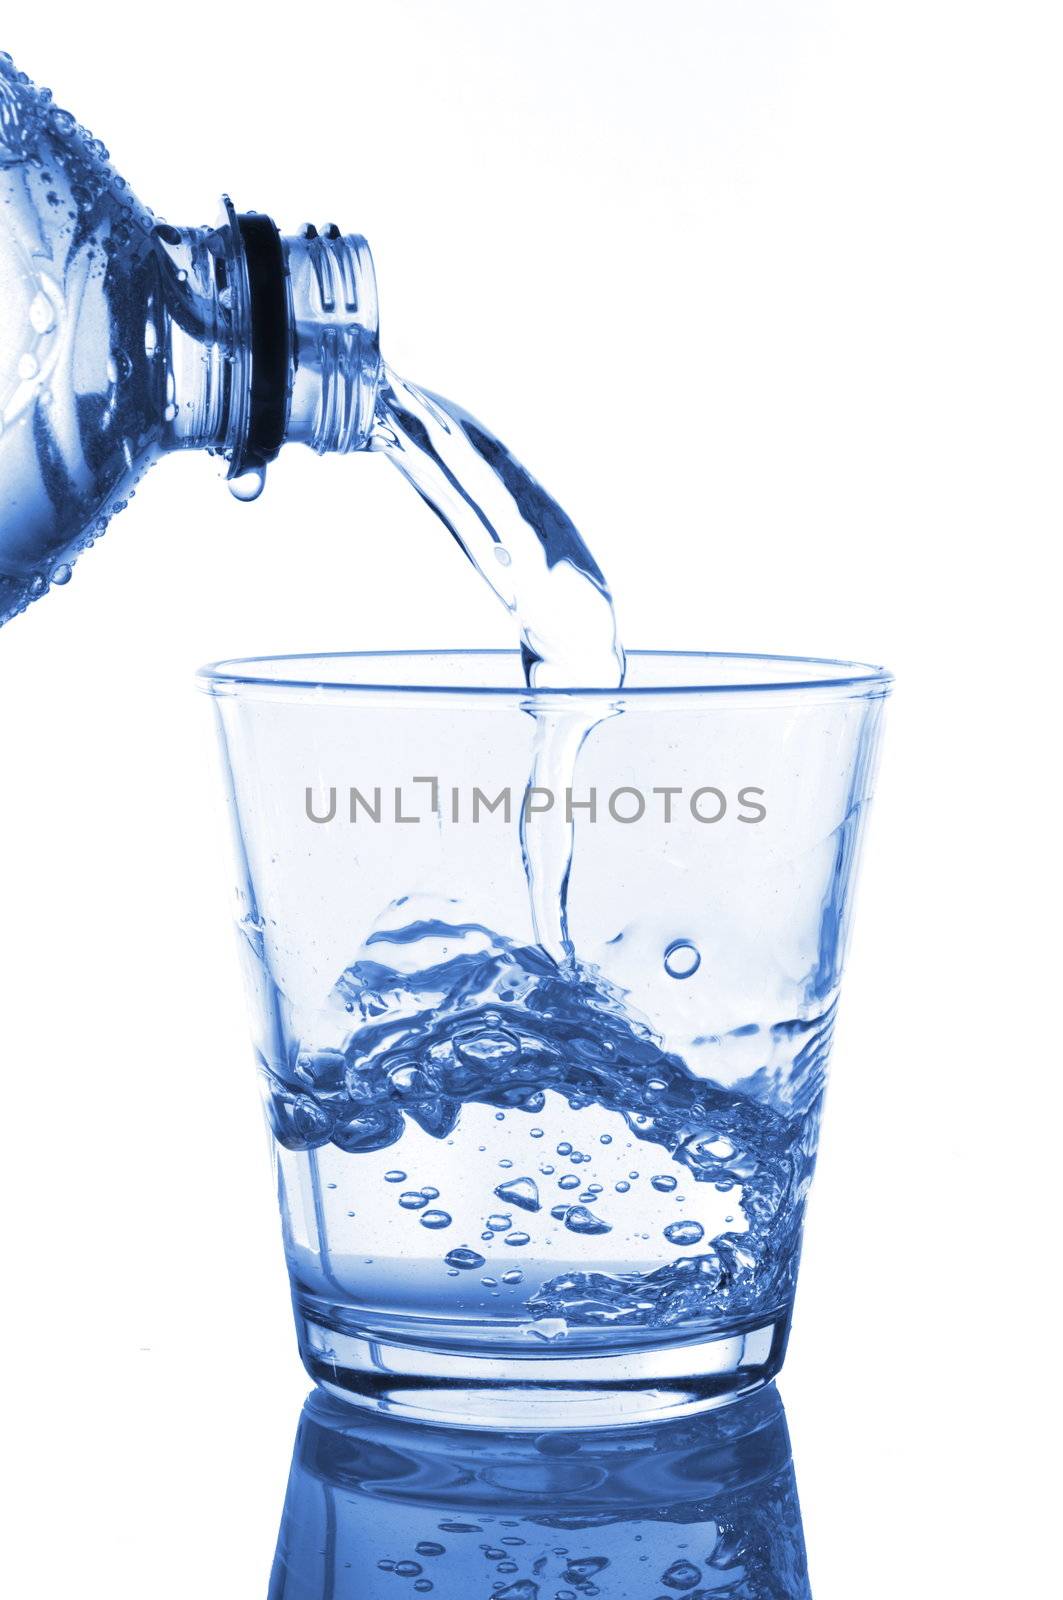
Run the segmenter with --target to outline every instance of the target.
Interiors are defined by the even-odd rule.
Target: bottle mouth
[[[265,471],[287,441],[303,442],[319,452],[345,453],[366,447],[372,434],[381,367],[378,343],[378,309],[373,258],[362,235],[344,235],[334,223],[320,229],[309,223],[296,235],[282,235],[270,216],[253,212],[238,213],[227,196],[223,200],[231,241],[230,284],[234,321],[246,329],[244,348],[245,373],[234,373],[237,394],[228,478],[239,498],[254,498],[264,485]]]

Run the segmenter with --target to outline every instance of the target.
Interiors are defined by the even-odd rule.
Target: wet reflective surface
[[[722,1409],[682,1421],[585,1432],[491,1433],[394,1421],[311,1394],[301,1413],[268,1600],[399,1600],[403,1595],[429,1594],[443,1600],[577,1600],[598,1595],[613,1600],[807,1600],[810,1595],[799,1505],[784,1410],[774,1385]]]

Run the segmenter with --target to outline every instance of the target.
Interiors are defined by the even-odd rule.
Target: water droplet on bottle
[[[580,1179],[574,1174],[565,1174],[559,1180],[559,1187],[564,1190],[568,1190],[579,1187]]]
[[[500,545],[493,546],[494,552],[494,556],[499,565],[503,567],[510,567],[512,558],[507,549]]]
[[[389,1183],[398,1183],[404,1181],[407,1177],[407,1173],[399,1169],[392,1169],[384,1174],[384,1180]]]
[[[511,1269],[503,1273],[501,1280],[503,1284],[510,1285],[515,1285],[523,1282],[523,1271],[520,1269]]]
[[[423,1209],[428,1203],[428,1196],[418,1191],[405,1191],[399,1197],[399,1205],[405,1209],[414,1210]]]
[[[677,1180],[670,1175],[662,1174],[651,1177],[651,1186],[656,1190],[663,1193],[669,1193],[675,1190],[677,1186]]]
[[[512,1227],[512,1219],[510,1216],[499,1214],[490,1215],[486,1220],[485,1225],[487,1229],[493,1232],[504,1232]]]
[[[485,1257],[477,1252],[466,1247],[459,1247],[449,1252],[445,1258],[445,1262],[448,1266],[464,1270],[469,1270],[481,1267],[485,1264]]]
[[[51,331],[55,324],[55,316],[51,302],[45,294],[38,292],[34,297],[30,305],[28,316],[31,325],[38,334],[45,334]]]
[[[680,939],[672,942],[664,952],[664,964],[666,972],[675,979],[686,979],[694,975],[701,963],[701,956],[695,945],[688,940]]]
[[[537,1186],[533,1178],[525,1176],[498,1185],[494,1192],[497,1197],[528,1211],[534,1212],[539,1210],[541,1204]]]
[[[32,354],[27,352],[20,357],[17,366],[18,376],[24,380],[30,380],[37,375],[39,368],[37,360]]]
[[[166,422],[173,422],[177,415],[177,408],[175,404],[169,403],[164,408],[163,415]],[[237,497],[242,499],[242,496]]]
[[[425,1540],[417,1544],[416,1549],[416,1553],[423,1556],[438,1556],[445,1553],[445,1546],[439,1543]]]
[[[62,586],[69,582],[72,576],[72,567],[66,563],[62,563],[55,568],[51,574],[50,580],[52,584]]]
[[[704,1238],[704,1229],[701,1224],[693,1220],[682,1220],[669,1225],[663,1230],[664,1236],[670,1242],[681,1246],[694,1245]]]
[[[250,502],[258,498],[265,486],[266,474],[264,467],[253,467],[239,475],[228,480],[229,491],[233,497],[242,502]]]
[[[530,1243],[530,1237],[526,1232],[520,1231],[516,1231],[506,1235],[504,1241],[507,1245],[515,1247],[522,1247]]]
[[[422,1225],[429,1229],[436,1230],[445,1228],[451,1224],[452,1218],[450,1214],[443,1210],[437,1209],[432,1209],[424,1212],[419,1219]]]
[[[564,1219],[565,1226],[572,1232],[584,1235],[603,1234],[611,1231],[611,1225],[599,1218],[584,1205],[575,1205],[567,1208]]]

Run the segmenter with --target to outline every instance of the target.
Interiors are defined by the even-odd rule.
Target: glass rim
[[[649,683],[626,682],[620,687],[584,686],[530,686],[520,683],[464,682],[452,675],[434,679],[428,671],[398,682],[387,679],[387,663],[427,664],[429,660],[446,665],[510,661],[520,666],[520,651],[512,649],[415,649],[305,652],[224,659],[203,665],[196,674],[196,684],[206,694],[271,699],[336,697],[442,698],[510,703],[570,702],[575,698],[599,701],[659,701],[672,698],[812,694],[829,698],[880,697],[889,694],[894,675],[882,666],[840,659],[771,653],[685,650],[633,650],[626,653],[629,665],[674,663],[677,676]],[[334,672],[346,661],[364,668],[379,662],[383,671],[351,676],[322,676],[321,663],[329,663]],[[755,677],[754,668],[779,667],[779,673]]]

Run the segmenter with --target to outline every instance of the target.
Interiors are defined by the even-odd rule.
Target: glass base
[[[484,1330],[480,1341],[458,1344],[445,1336],[430,1341],[393,1328],[356,1326],[349,1308],[327,1307],[320,1299],[296,1293],[293,1298],[301,1355],[308,1373],[321,1388],[338,1399],[412,1420],[478,1428],[542,1430],[590,1428],[683,1416],[728,1403],[771,1381],[782,1367],[790,1323],[790,1307],[755,1323],[663,1341],[659,1330],[648,1330],[642,1341],[610,1339],[608,1349],[601,1349],[605,1329],[581,1330],[595,1337],[580,1349],[515,1351],[511,1337],[501,1344],[497,1328]]]

